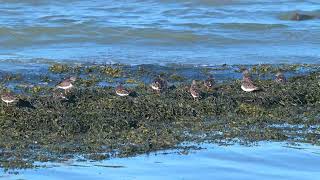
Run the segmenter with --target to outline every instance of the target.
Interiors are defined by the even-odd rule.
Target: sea
[[[215,65],[228,64],[272,64],[285,63],[292,64],[299,63],[316,64],[320,63],[320,0],[103,0],[0,0],[0,65],[1,71],[27,70],[41,68],[53,63],[118,63],[131,65],[152,64],[164,65],[169,64]],[[318,179],[320,175],[320,147],[307,144],[291,145],[285,142],[262,142],[250,147],[239,145],[221,146],[213,144],[201,144],[204,149],[184,154],[171,150],[125,158],[118,158],[97,162],[72,162],[60,164],[48,164],[46,168],[19,170],[18,174],[0,171],[0,179],[149,179],[251,179]],[[291,17],[295,12],[314,16],[314,19],[303,21],[292,21]]]

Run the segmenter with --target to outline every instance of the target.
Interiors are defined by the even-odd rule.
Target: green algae
[[[182,82],[186,80],[183,76],[175,74],[171,75],[169,78],[169,80],[172,80],[176,82]]]
[[[219,83],[213,90],[209,91],[202,87],[202,98],[198,101],[194,101],[188,91],[191,79],[184,76],[182,72],[198,72],[193,76],[205,78],[210,71],[201,68],[175,67],[171,70],[159,70],[177,84],[170,84],[170,87],[159,95],[153,92],[144,79],[149,78],[152,67],[145,66],[129,69],[123,66],[69,66],[62,71],[48,69],[54,74],[40,75],[39,79],[43,79],[48,82],[48,86],[34,86],[24,92],[18,102],[7,107],[2,102],[0,114],[0,150],[2,154],[0,158],[0,165],[4,168],[30,168],[35,166],[33,162],[62,161],[82,155],[89,159],[97,160],[108,159],[114,157],[126,157],[163,149],[176,148],[183,142],[210,142],[222,144],[237,142],[245,144],[261,141],[275,141],[304,142],[319,145],[319,126],[320,88],[319,79],[320,73],[315,66],[310,66],[310,73],[289,77],[287,84],[277,84],[271,79],[263,79],[259,78],[254,82],[263,90],[252,93],[243,92],[240,88],[240,82],[238,78]],[[67,77],[74,73],[80,77],[75,86],[65,99],[54,96],[53,92],[55,83],[60,81],[56,75],[59,71]],[[100,81],[108,79],[113,82],[124,82],[123,74],[126,74],[125,82],[135,84],[129,88],[135,92],[136,96],[122,97],[115,96],[114,87],[102,87],[98,85]],[[291,73],[307,66],[291,65],[278,67],[269,65],[256,72],[270,74],[281,68]],[[225,65],[221,68],[215,67],[218,71],[227,69]],[[232,67],[228,66],[230,73],[232,72]],[[233,69],[239,69],[243,67],[237,66]]]
[[[50,71],[54,73],[65,73],[69,71],[70,71],[71,68],[67,65],[65,64],[54,64],[49,67],[49,71]]]
[[[107,67],[103,67],[101,70],[102,73],[109,76],[114,77],[120,77],[122,75],[122,71],[121,68],[116,68],[109,66]]]

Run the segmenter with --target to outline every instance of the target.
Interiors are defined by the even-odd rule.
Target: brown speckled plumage
[[[17,97],[11,93],[3,93],[1,96],[1,100],[5,102],[7,105],[7,107],[9,103],[12,103],[16,101],[17,99]]]
[[[197,100],[200,96],[200,91],[197,85],[195,79],[194,81],[193,79],[192,84],[189,90],[190,92],[190,93],[194,99],[195,100]]]
[[[212,75],[210,75],[209,78],[204,81],[204,85],[208,90],[213,88],[215,83],[214,79]]]
[[[278,83],[286,83],[286,79],[283,73],[279,72],[276,74],[276,79],[274,80]]]
[[[76,80],[76,79],[75,77],[71,77],[67,79],[66,79],[61,82],[56,86],[57,88],[65,90],[65,95],[67,92],[67,91],[73,87],[73,86],[72,82],[73,84]]]
[[[131,92],[124,87],[123,86],[121,83],[120,85],[118,85],[115,89],[116,94],[120,96],[128,96],[130,93]]]
[[[160,77],[155,78],[153,82],[151,84],[151,88],[159,93],[165,89],[166,87],[167,89],[167,81],[159,76]]]
[[[250,92],[259,90],[260,89],[256,86],[254,84],[251,78],[251,76],[248,70],[245,70],[243,73],[243,77],[242,81],[241,88],[243,91]]]

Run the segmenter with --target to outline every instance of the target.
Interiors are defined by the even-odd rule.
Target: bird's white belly
[[[247,88],[242,85],[241,88],[242,90],[247,92],[251,92],[256,90],[256,88]]]
[[[117,91],[117,95],[124,97],[122,96],[128,96],[130,94],[126,93],[118,93]]]
[[[160,88],[156,86],[152,85],[151,84],[151,88],[155,90],[160,90]]]
[[[191,93],[191,94],[193,98],[196,98],[200,95],[196,94]]]
[[[16,100],[5,100],[1,99],[6,103],[11,103],[15,101]]]
[[[68,86],[57,86],[57,88],[64,89],[65,90],[73,87],[73,85],[71,84]]]

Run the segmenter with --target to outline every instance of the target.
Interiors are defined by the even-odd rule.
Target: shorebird
[[[197,100],[200,96],[200,92],[195,80],[194,81],[193,79],[192,84],[189,90],[190,92],[190,93],[194,99],[195,100]]]
[[[156,92],[160,94],[161,91],[167,87],[167,83],[165,79],[161,78],[160,75],[158,77],[154,79],[154,81],[150,84],[152,85],[150,85],[152,89],[156,91]]]
[[[208,79],[204,81],[204,85],[207,89],[208,90],[212,88],[213,88],[215,81],[214,83],[214,79],[212,75],[210,75]]]
[[[120,85],[118,85],[115,89],[116,94],[123,97],[123,96],[127,96],[130,95],[130,91],[128,90],[124,87],[123,86],[121,83]]]
[[[8,107],[9,103],[12,103],[16,101],[17,99],[18,98],[11,93],[6,92],[8,93],[3,93],[1,96],[1,100],[5,102],[7,105]]]
[[[67,79],[66,79],[58,84],[56,87],[60,89],[63,89],[65,91],[65,95],[69,89],[73,87],[73,86],[72,82],[73,84],[76,80],[76,79],[75,77],[71,77]]]
[[[279,72],[275,75],[276,77],[275,81],[278,83],[286,83],[286,79],[283,73],[281,72]]]
[[[246,71],[243,71],[243,76],[241,88],[243,91],[250,92],[255,91],[260,89],[252,83],[254,82],[252,82],[250,74],[248,70],[244,70]]]

